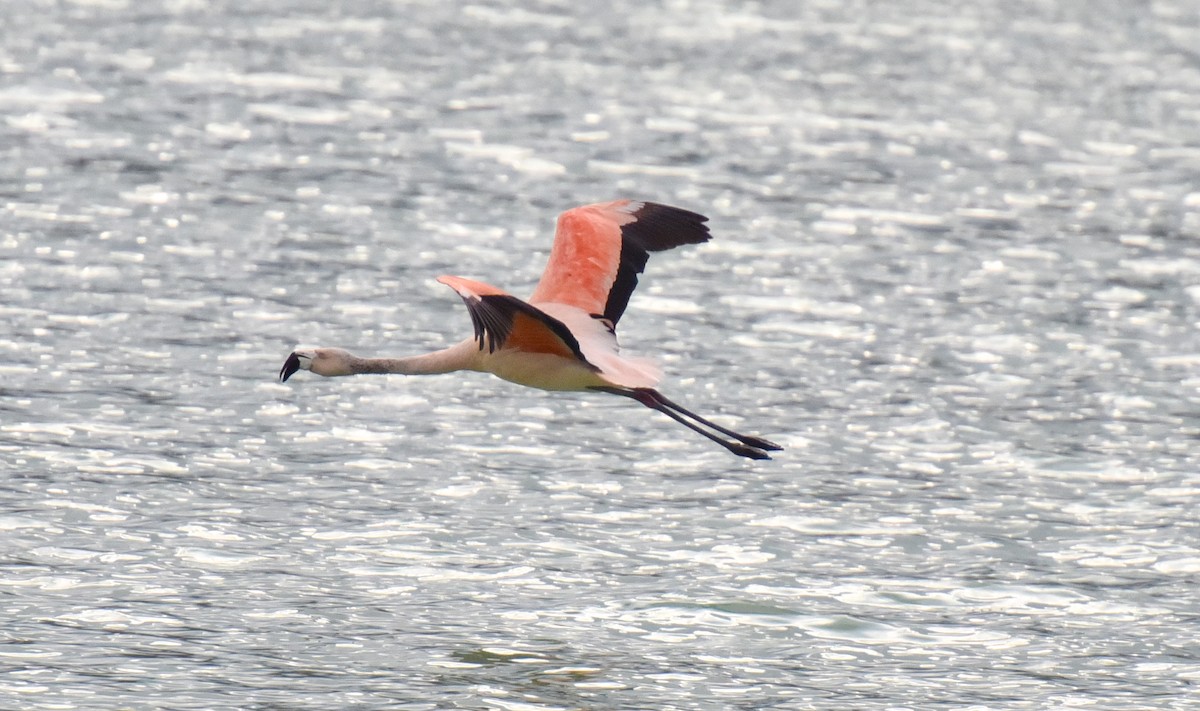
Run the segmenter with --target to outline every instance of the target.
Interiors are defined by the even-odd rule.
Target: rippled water
[[[5,708],[974,709],[1189,709],[1200,699],[1200,547],[1195,512],[1200,493],[1200,187],[1200,12],[1190,2],[904,3],[279,3],[83,1],[0,6],[0,532],[0,706]],[[432,278],[461,273],[527,295],[540,272],[557,210],[624,195],[677,204],[711,215],[714,242],[656,257],[622,325],[626,349],[661,358],[671,397],[788,447],[774,462],[743,462],[629,401],[531,392],[481,375],[274,381],[283,357],[299,342],[399,355],[440,347],[470,332],[460,301]]]

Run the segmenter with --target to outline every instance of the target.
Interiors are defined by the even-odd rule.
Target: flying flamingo
[[[766,451],[783,448],[763,438],[741,434],[710,421],[682,407],[654,389],[662,374],[651,361],[620,356],[615,329],[651,253],[710,240],[706,217],[687,210],[649,202],[622,200],[577,207],[560,215],[547,267],[528,302],[521,300],[493,286],[455,276],[441,276],[436,280],[454,289],[465,302],[474,327],[474,336],[441,351],[405,358],[363,358],[338,348],[298,349],[288,356],[279,374],[282,382],[301,369],[327,377],[370,373],[437,374],[465,370],[488,372],[514,383],[550,391],[597,391],[630,398],[658,411],[734,453],[751,459],[770,459]]]

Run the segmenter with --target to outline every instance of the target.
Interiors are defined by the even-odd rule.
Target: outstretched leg
[[[762,438],[744,435],[723,427],[703,418],[671,401],[652,388],[635,388],[599,387],[593,389],[633,399],[652,409],[659,411],[677,422],[724,447],[736,455],[754,459],[771,459],[765,450],[781,450],[782,447]],[[730,442],[702,428],[697,422],[739,441]],[[685,416],[695,421],[689,421]]]
[[[665,406],[700,423],[737,440],[749,446],[760,449],[778,451],[784,448],[770,441],[760,437],[748,435],[744,435],[716,424],[677,404],[655,390],[650,390],[654,397]]]

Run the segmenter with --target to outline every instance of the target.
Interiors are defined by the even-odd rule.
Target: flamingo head
[[[300,370],[308,370],[316,374],[329,377],[348,375],[352,374],[351,363],[353,356],[347,351],[336,348],[304,348],[295,350],[288,356],[283,365],[279,376],[281,382],[285,382],[295,373]]]

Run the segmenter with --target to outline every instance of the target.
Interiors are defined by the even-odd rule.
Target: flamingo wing
[[[599,318],[604,318],[615,327],[625,309],[651,253],[683,245],[707,242],[710,238],[705,216],[686,210],[650,202],[621,200],[578,207],[562,213],[558,220],[555,237],[546,269],[530,300],[534,303],[551,302],[575,306]]]
[[[581,352],[578,340],[565,324],[533,306],[493,286],[459,277],[441,276],[436,280],[453,288],[463,300],[469,311],[480,350],[486,349],[490,354],[502,348],[532,353],[550,354],[580,361],[594,369]]]

